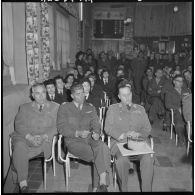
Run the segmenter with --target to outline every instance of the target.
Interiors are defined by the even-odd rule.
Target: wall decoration
[[[37,7],[36,9],[37,3],[26,3],[26,46],[27,60],[27,64],[28,76],[29,84],[32,85],[39,79],[39,69],[38,54],[39,50],[38,45],[38,32],[37,13]]]
[[[47,3],[26,3],[26,44],[27,62],[27,66],[29,85],[32,85],[37,82],[42,82],[48,78],[49,77],[50,67],[50,60],[49,39],[49,28],[48,11],[48,7]],[[38,21],[40,17],[40,22],[38,22]]]
[[[42,3],[40,4],[41,10],[41,43],[41,56],[42,72],[43,72],[42,77],[43,81],[47,79],[48,79],[50,71],[50,58],[49,41],[49,25],[48,8],[48,4],[46,3]]]

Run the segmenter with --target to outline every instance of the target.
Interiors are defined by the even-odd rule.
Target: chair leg
[[[44,188],[46,191],[46,178],[47,164],[45,160],[44,163],[44,179],[43,177],[44,184]]]
[[[56,176],[55,161],[55,158],[53,158],[53,168],[54,176]]]
[[[188,140],[187,147],[187,157],[189,153],[189,150],[190,142]]]
[[[69,173],[69,169],[68,171],[69,167],[68,169],[68,164],[66,160],[65,167],[65,172],[66,186],[66,190],[68,193],[68,183]]]
[[[178,143],[178,135],[176,133],[176,147]]]
[[[171,135],[170,139],[172,139],[173,127],[172,123],[171,125]]]

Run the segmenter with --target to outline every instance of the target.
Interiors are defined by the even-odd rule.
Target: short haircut
[[[75,93],[75,91],[80,89],[84,90],[84,89],[81,83],[76,83],[72,85],[70,89],[71,89],[71,94]]]
[[[56,84],[56,80],[61,79],[63,82],[63,77],[59,75],[54,78]]]
[[[122,88],[128,87],[130,90],[131,92],[132,88],[131,90],[132,87],[131,82],[130,83],[127,79],[123,79],[118,85],[118,92],[119,94],[119,90]]]
[[[69,77],[72,76],[74,80],[74,74],[70,74],[72,73],[68,74],[67,74],[64,80],[65,84],[66,83]]]
[[[106,71],[109,75],[109,70],[107,69],[103,69],[101,73],[102,78],[103,76],[103,75]]]
[[[177,75],[172,79],[175,80],[178,78],[182,78],[183,80],[183,76],[180,74]]]
[[[191,71],[189,70],[184,70],[183,73],[183,77],[185,73],[190,73],[191,75]]]
[[[55,87],[55,84],[54,79],[49,79],[45,81],[44,82],[45,87],[48,85],[54,85]]]
[[[38,82],[34,84],[33,84],[30,89],[30,95],[29,96],[32,101],[34,100],[33,94],[35,90],[37,87],[41,87],[46,91],[45,85],[42,83],[38,83]]]
[[[80,82],[82,85],[84,82],[88,82],[91,88],[91,83],[89,79],[90,78],[83,78]]]
[[[88,78],[93,78],[95,82],[96,80],[97,79],[95,74],[93,73],[92,73],[88,75]]]
[[[122,71],[124,74],[124,69],[122,68],[118,68],[117,71],[118,73],[118,71]]]

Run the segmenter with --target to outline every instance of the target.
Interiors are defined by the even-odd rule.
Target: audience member
[[[47,160],[51,154],[52,140],[54,135],[57,134],[56,123],[57,113],[59,105],[54,102],[46,100],[46,90],[44,84],[36,84],[32,86],[32,95],[35,101],[21,105],[15,119],[15,130],[11,137],[12,137],[13,157],[13,165],[16,171],[20,189],[20,193],[28,193],[28,179],[29,159],[38,155],[44,151],[44,156]]]
[[[93,191],[102,192],[107,192],[107,185],[109,185],[110,164],[111,159],[109,149],[106,144],[99,140],[100,136],[100,125],[98,117],[94,106],[85,102],[85,96],[83,87],[80,83],[72,86],[71,90],[71,94],[73,101],[69,103],[65,103],[60,106],[57,116],[57,128],[60,134],[64,135],[65,142],[69,152],[83,160],[89,162],[93,162],[94,168],[93,181],[94,185],[93,187]]]
[[[167,109],[173,109],[174,113],[174,119],[175,129],[178,136],[178,146],[182,146],[185,144],[184,129],[184,123],[182,115],[182,97],[185,95],[189,94],[189,91],[185,88],[183,86],[183,79],[182,75],[176,75],[173,80],[174,87],[173,90],[168,91],[165,96],[165,105]]]
[[[63,78],[61,76],[57,76],[54,78],[55,82],[56,90],[55,89],[56,102],[60,104],[64,103],[62,102],[67,102],[67,91],[64,85]]]
[[[125,156],[122,156],[117,146],[117,143],[122,142],[126,142],[128,136],[137,137],[141,136],[146,139],[150,133],[151,129],[151,126],[144,108],[142,106],[132,103],[132,96],[131,87],[130,83],[126,82],[127,81],[122,81],[119,85],[119,93],[118,95],[121,101],[121,103],[114,104],[109,107],[105,123],[105,133],[111,136],[111,153],[116,159],[116,170],[117,176],[119,183],[119,187],[120,191],[124,192],[128,192],[128,170],[130,165],[129,162],[129,158]],[[154,160],[149,153],[145,155],[140,155],[135,157],[140,160],[141,178],[142,181],[141,184],[142,191],[152,191],[152,184],[153,172],[154,166],[153,168]]]

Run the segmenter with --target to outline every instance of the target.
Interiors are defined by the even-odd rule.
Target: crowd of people
[[[125,53],[121,53],[119,59],[116,58],[113,51],[101,52],[98,59],[90,48],[85,52],[79,51],[76,55],[75,67],[68,71],[64,77],[60,76],[47,80],[42,84],[37,84],[32,87],[32,102],[21,106],[15,120],[15,131],[12,136],[13,140],[13,163],[17,173],[20,188],[23,192],[27,189],[28,159],[32,156],[42,151],[48,157],[51,145],[51,137],[58,132],[64,136],[64,143],[69,152],[88,162],[93,162],[94,168],[93,191],[106,192],[110,182],[109,180],[111,156],[115,156],[116,160],[116,170],[119,183],[119,187],[121,191],[127,191],[128,177],[128,168],[132,166],[128,158],[120,155],[115,143],[125,141],[129,135],[136,137],[142,136],[147,140],[154,122],[159,119],[163,120],[163,130],[166,131],[170,128],[171,122],[171,114],[170,109],[173,109],[174,116],[175,130],[178,136],[178,147],[184,147],[186,139],[185,130],[185,125],[187,121],[192,122],[191,111],[192,69],[191,52],[181,61],[178,54],[174,54],[174,59],[171,54],[161,59],[159,54],[147,56],[145,52],[140,51],[134,59],[128,59]],[[152,186],[153,168],[154,160],[149,154],[139,156],[142,182],[141,187],[143,191],[152,191]],[[101,132],[99,120],[100,114],[100,108],[106,106],[106,99],[110,100],[110,105],[105,116],[105,125],[104,134],[111,136],[111,147],[109,148],[104,142],[100,141]]]

